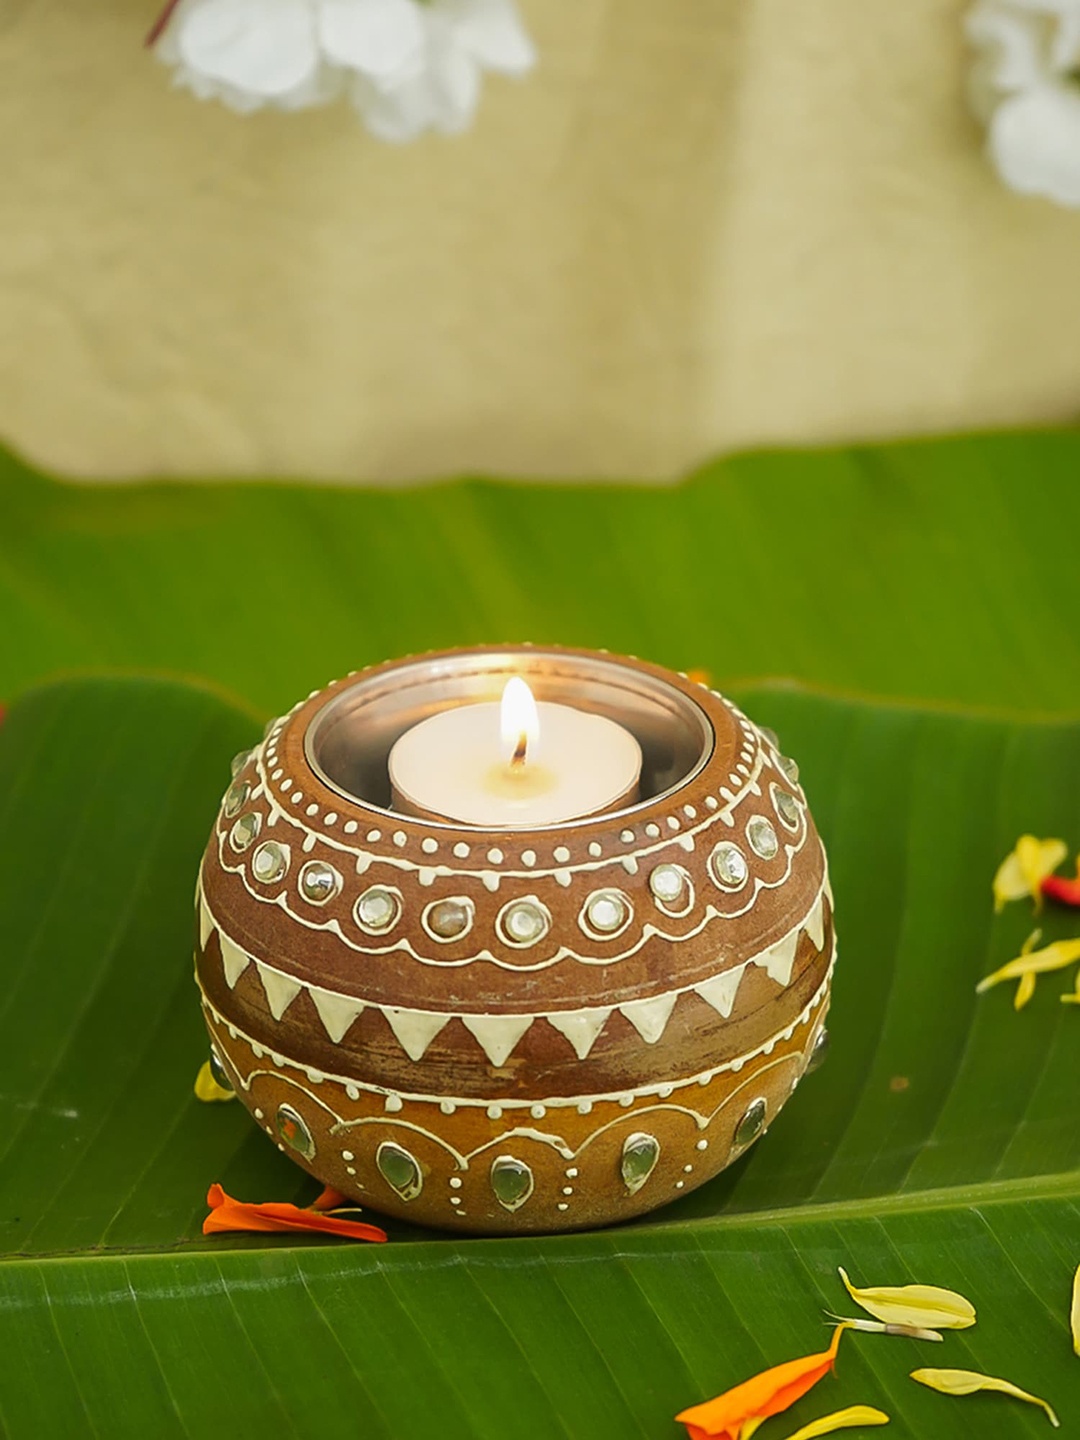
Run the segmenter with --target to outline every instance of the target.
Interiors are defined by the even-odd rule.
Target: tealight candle
[[[642,757],[638,742],[627,729],[606,717],[559,703],[535,701],[526,682],[515,676],[506,685],[501,701],[459,706],[438,712],[417,724],[399,738],[389,754],[389,771],[396,810],[496,829],[548,825],[631,804],[637,799]]]

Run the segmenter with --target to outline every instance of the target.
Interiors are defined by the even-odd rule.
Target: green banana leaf
[[[313,688],[362,665],[429,648],[524,639],[596,646],[644,656],[675,669],[708,668],[718,681],[770,675],[883,697],[1075,714],[1080,712],[1080,641],[1076,541],[1080,528],[1080,433],[980,437],[724,459],[710,464],[678,487],[523,485],[474,480],[396,493],[258,484],[59,485],[0,454],[0,701],[59,671],[92,667],[166,671],[213,681],[269,713],[279,713]]]
[[[82,677],[28,691],[0,725],[0,1023],[4,1116],[0,1156],[0,1424],[6,1437],[450,1437],[454,1440],[614,1440],[681,1435],[671,1416],[769,1365],[825,1347],[824,1310],[852,1313],[835,1271],[843,1263],[858,1283],[930,1282],[959,1289],[977,1304],[979,1324],[936,1345],[874,1334],[845,1336],[836,1373],[763,1431],[762,1440],[845,1404],[874,1403],[892,1416],[897,1437],[1028,1436],[1046,1429],[1043,1412],[994,1395],[949,1400],[911,1382],[909,1371],[930,1364],[999,1373],[1056,1404],[1066,1429],[1080,1425],[1080,1368],[1066,1324],[1071,1275],[1080,1257],[1080,1057],[1077,1010],[1058,1002],[1072,976],[1044,976],[1029,1007],[1017,1015],[1004,987],[976,998],[975,980],[1016,951],[1033,922],[1027,904],[992,915],[989,881],[997,862],[1024,829],[1080,842],[1080,725],[843,700],[791,687],[743,689],[737,698],[795,754],[830,853],[841,940],[829,1057],[748,1155],[702,1190],[638,1223],[600,1233],[515,1240],[466,1240],[392,1227],[387,1246],[358,1246],[299,1236],[201,1237],[206,1186],[216,1179],[241,1198],[311,1200],[315,1187],[259,1133],[238,1105],[198,1105],[190,1085],[206,1049],[190,973],[193,875],[233,753],[258,735],[257,721],[210,689],[152,677]],[[1068,915],[1046,914],[1047,938],[1069,933]]]
[[[1047,976],[1018,1015],[1005,986],[976,998],[975,980],[1017,951],[1035,921],[1026,904],[992,915],[988,880],[1022,830],[1080,840],[1079,435],[987,437],[720,460],[676,488],[527,486],[473,479],[397,494],[279,485],[64,486],[0,455],[0,744],[0,1436],[9,1437],[447,1437],[451,1440],[678,1438],[672,1415],[769,1365],[825,1347],[824,1310],[852,1313],[835,1266],[860,1283],[930,1282],[959,1288],[979,1306],[979,1324],[936,1345],[868,1334],[844,1337],[837,1373],[760,1433],[774,1440],[821,1413],[861,1401],[887,1410],[897,1437],[1024,1436],[1046,1430],[1042,1412],[996,1395],[952,1400],[915,1386],[908,1372],[926,1364],[999,1373],[1056,1404],[1066,1433],[1080,1424],[1080,1366],[1067,1333],[1069,1284],[1080,1255],[1080,1011],[1058,1002],[1073,976]],[[194,872],[234,752],[252,742],[265,718],[336,674],[409,650],[520,637],[632,651],[678,668],[705,667],[795,754],[832,861],[841,945],[828,1057],[749,1155],[706,1187],[641,1222],[602,1233],[512,1241],[459,1240],[393,1225],[387,1246],[354,1246],[305,1237],[201,1237],[206,1187],[216,1179],[241,1198],[311,1200],[315,1187],[265,1140],[238,1105],[197,1105],[190,1084],[207,1050],[189,970]],[[1080,932],[1080,917],[1042,915],[1046,939]],[[739,684],[744,676],[779,676],[799,684]]]

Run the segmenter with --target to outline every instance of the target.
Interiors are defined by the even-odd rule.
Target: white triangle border
[[[308,991],[330,1043],[340,1045],[355,1019],[366,1009],[379,1010],[410,1060],[421,1062],[432,1041],[452,1019],[461,1019],[495,1068],[504,1064],[533,1023],[544,1019],[565,1037],[581,1060],[586,1058],[614,1010],[627,1018],[647,1045],[660,1042],[679,997],[694,992],[726,1020],[732,1013],[743,976],[750,964],[764,969],[777,984],[787,987],[802,934],[807,934],[819,953],[824,947],[824,898],[832,896],[827,873],[808,913],[780,939],[737,966],[679,989],[612,1005],[530,1013],[493,1015],[461,1011],[441,1012],[393,1006],[329,990],[284,972],[249,954],[225,933],[200,891],[200,933],[203,950],[213,932],[218,933],[226,982],[232,990],[250,963],[254,965],[274,1020],[280,1022],[301,991]]]

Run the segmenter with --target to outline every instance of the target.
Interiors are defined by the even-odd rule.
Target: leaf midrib
[[[640,1224],[632,1228],[539,1237],[475,1237],[468,1241],[469,1253],[482,1253],[492,1245],[533,1244],[541,1237],[549,1246],[572,1247],[599,1234],[683,1237],[778,1226],[832,1224],[904,1214],[974,1210],[1020,1202],[1080,1199],[1080,1169],[1056,1175],[1044,1175],[836,1201],[730,1213],[666,1223]],[[231,1255],[259,1256],[288,1253],[298,1254],[315,1247],[275,1244],[246,1246],[242,1249],[206,1248],[194,1238],[171,1247],[96,1247],[92,1249],[0,1256],[0,1274],[11,1267],[124,1258],[131,1261]],[[461,1255],[459,1249],[448,1250],[449,1238],[392,1243],[392,1253],[407,1253],[417,1263],[427,1254]]]

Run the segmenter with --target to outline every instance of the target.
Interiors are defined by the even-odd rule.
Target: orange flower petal
[[[676,1416],[676,1420],[687,1426],[689,1440],[741,1440],[748,1422],[760,1422],[789,1408],[833,1368],[844,1325],[837,1325],[828,1351],[781,1364],[757,1375],[712,1400],[685,1410]]]
[[[336,1235],[352,1239],[382,1242],[387,1240],[386,1232],[377,1227],[366,1223],[341,1219],[286,1203],[254,1203],[240,1202],[227,1195],[219,1184],[212,1184],[208,1192],[207,1203],[211,1209],[202,1226],[204,1234],[235,1232],[282,1232],[311,1231]]]
[[[1041,884],[1041,893],[1046,896],[1062,904],[1075,907],[1080,907],[1080,860],[1078,860],[1078,873],[1075,879],[1051,875],[1044,878]]]
[[[312,1203],[311,1208],[317,1211],[333,1211],[348,1203],[348,1198],[342,1193],[331,1187],[327,1186]]]

